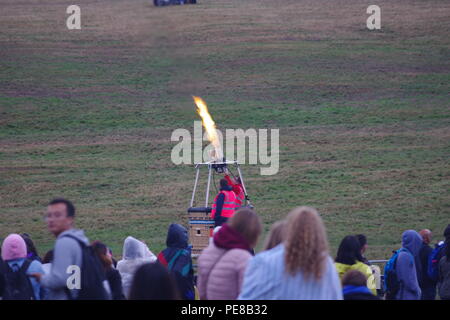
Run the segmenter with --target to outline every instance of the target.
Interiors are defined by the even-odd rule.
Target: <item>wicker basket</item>
[[[212,234],[214,227],[214,220],[211,220],[209,213],[198,212],[193,213],[189,213],[189,236],[192,246],[192,254],[200,254],[203,249],[209,245],[209,240]]]

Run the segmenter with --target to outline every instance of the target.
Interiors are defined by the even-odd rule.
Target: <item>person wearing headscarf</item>
[[[5,270],[10,270],[13,272],[23,272],[28,275],[34,273],[44,274],[44,270],[42,269],[42,265],[39,261],[27,259],[27,247],[23,238],[18,234],[11,234],[5,238],[2,245],[1,252],[3,263],[2,267],[5,278],[5,289],[3,298],[6,299],[10,298],[15,300],[14,296],[9,296],[10,290],[17,289],[22,289],[27,290],[24,288],[8,288],[8,280],[7,278],[10,273]],[[28,281],[27,285],[29,285],[31,290],[28,290],[27,297],[24,296],[20,299],[29,299],[38,300],[42,299],[44,294],[39,283],[34,277],[28,276]],[[26,271],[22,269],[26,267]]]

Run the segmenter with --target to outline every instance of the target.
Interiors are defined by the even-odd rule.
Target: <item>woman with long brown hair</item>
[[[342,299],[342,291],[341,284],[332,260],[328,252],[328,243],[325,228],[319,215],[314,208],[306,207],[297,207],[288,214],[286,225],[286,236],[283,243],[270,250],[258,254],[251,260],[245,274],[243,286],[239,299],[250,300],[270,299],[301,300],[305,299],[324,300]]]

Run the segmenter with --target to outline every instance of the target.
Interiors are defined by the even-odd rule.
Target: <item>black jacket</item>
[[[421,289],[435,287],[436,283],[431,279],[428,276],[427,269],[428,271],[428,259],[430,254],[433,250],[428,244],[424,243],[422,243],[422,245],[419,251],[419,258],[421,266],[421,273],[418,279],[419,281],[419,285]]]
[[[442,300],[450,300],[450,262],[445,255],[440,259],[439,264],[439,272],[438,289],[439,295]]]
[[[111,295],[113,300],[125,300],[125,296],[123,292],[121,275],[120,275],[119,271],[111,267],[106,272],[106,278],[109,284],[111,291]]]

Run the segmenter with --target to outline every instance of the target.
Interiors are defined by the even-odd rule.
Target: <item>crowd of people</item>
[[[430,230],[406,230],[401,237],[402,245],[385,265],[382,278],[380,268],[371,264],[364,256],[368,246],[367,238],[363,234],[349,235],[342,239],[335,258],[331,258],[326,229],[318,212],[312,207],[296,207],[284,219],[273,224],[261,252],[254,254],[263,230],[261,217],[252,209],[243,206],[216,228],[209,244],[198,257],[196,276],[194,270],[187,228],[175,223],[169,225],[166,243],[167,247],[156,256],[143,241],[130,236],[125,239],[121,261],[116,261],[107,245],[99,241],[89,242],[83,231],[75,228],[75,206],[68,200],[59,198],[51,201],[47,206],[46,221],[48,229],[56,238],[54,247],[41,258],[29,234],[10,234],[2,241],[0,267],[0,298],[6,300],[65,300],[69,299],[158,300],[182,299],[187,300],[261,300],[266,299],[301,300],[305,299],[324,300],[377,300],[381,299],[418,300],[450,299],[450,223],[443,232],[444,240],[432,247],[432,234]]]

